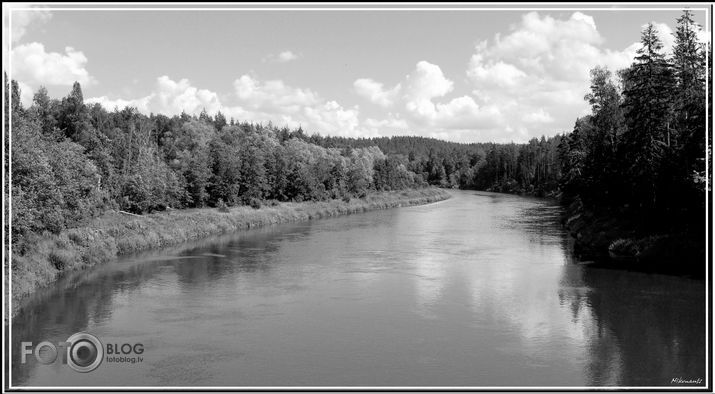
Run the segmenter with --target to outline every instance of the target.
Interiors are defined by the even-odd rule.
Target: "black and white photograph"
[[[3,392],[202,391],[712,391],[712,3],[355,3],[239,3],[3,3]]]

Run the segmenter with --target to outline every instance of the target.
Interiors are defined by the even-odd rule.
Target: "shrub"
[[[59,271],[66,269],[75,265],[74,256],[70,251],[58,249],[51,252],[48,257],[50,263]]]
[[[229,208],[223,200],[224,199],[219,198],[216,204],[216,206],[219,212],[227,213],[230,212]]]
[[[255,198],[251,198],[249,204],[252,208],[256,209],[260,209],[261,207],[261,202],[259,199]]]

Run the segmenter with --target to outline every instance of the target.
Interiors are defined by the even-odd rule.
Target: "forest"
[[[572,131],[519,144],[474,143],[464,144],[413,136],[356,139],[308,134],[304,131],[227,119],[222,113],[191,115],[140,114],[135,108],[109,110],[84,102],[81,86],[76,82],[67,97],[51,99],[44,87],[35,92],[31,107],[21,105],[19,85],[5,76],[6,104],[11,94],[12,108],[6,108],[6,128],[12,112],[12,171],[12,236],[15,243],[28,234],[56,233],[112,209],[139,214],[170,209],[248,205],[255,208],[272,201],[317,201],[366,197],[371,191],[395,190],[432,185],[447,188],[472,189],[560,198],[566,207],[576,202],[579,211],[629,219],[635,233],[683,233],[704,238],[703,220],[707,182],[705,171],[711,141],[706,141],[706,73],[706,60],[712,50],[697,40],[699,28],[688,10],[677,20],[673,53],[666,53],[653,23],[642,30],[641,47],[629,68],[613,71],[596,65],[591,71],[591,90],[584,93],[592,113],[577,120]]]
[[[58,232],[112,208],[138,214],[169,209],[249,205],[255,208],[268,201],[298,201],[361,198],[372,190],[381,191],[426,186],[425,182],[399,162],[385,155],[376,147],[335,149],[317,146],[300,138],[301,130],[293,131],[255,124],[227,121],[220,112],[211,117],[204,112],[197,116],[142,115],[132,108],[109,112],[98,105],[89,106],[84,103],[80,86],[77,82],[68,96],[58,100],[49,98],[44,88],[34,94],[33,105],[24,109],[20,103],[18,85],[12,80],[13,108],[12,147],[13,236],[17,239],[29,233]]]
[[[693,20],[691,12],[686,10],[677,22],[672,53],[666,53],[655,26],[649,23],[642,31],[640,48],[630,67],[614,71],[596,65],[591,71],[590,90],[583,96],[591,108],[591,113],[577,120],[572,131],[532,140],[525,144],[499,144],[485,143],[461,144],[420,137],[403,137],[359,139],[314,136],[309,141],[325,147],[352,147],[377,146],[430,184],[440,186],[555,197],[568,207],[570,216],[587,214],[591,223],[603,218],[618,219],[604,222],[614,228],[603,225],[597,230],[638,237],[659,234],[675,234],[698,242],[703,248],[705,203],[707,195],[706,160],[711,163],[711,136],[706,137],[706,123],[711,125],[711,117],[706,118],[706,105],[706,74],[712,74],[710,65],[711,47],[698,41],[696,36],[701,29]]]

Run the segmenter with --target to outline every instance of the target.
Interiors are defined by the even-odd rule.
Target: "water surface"
[[[570,260],[567,237],[558,222],[560,208],[547,200],[480,192],[452,191],[453,198],[439,203],[252,230],[137,256],[69,277],[28,300],[23,311],[12,320],[13,384],[28,386],[523,386],[669,386],[673,378],[705,379],[705,282],[676,277],[583,267]],[[143,343],[142,363],[103,363],[95,371],[80,374],[61,364],[39,365],[33,358],[19,366],[19,342],[62,341],[77,330],[94,334],[106,344]]]

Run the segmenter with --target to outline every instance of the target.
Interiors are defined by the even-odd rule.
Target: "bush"
[[[256,209],[260,209],[262,204],[260,200],[256,198],[251,198],[249,204],[252,208]]]
[[[229,208],[223,200],[224,199],[219,198],[216,204],[216,206],[219,212],[226,213],[230,212]]]
[[[59,249],[51,252],[48,257],[49,262],[59,271],[61,271],[67,268],[75,266],[74,256],[72,252],[65,250]]]

